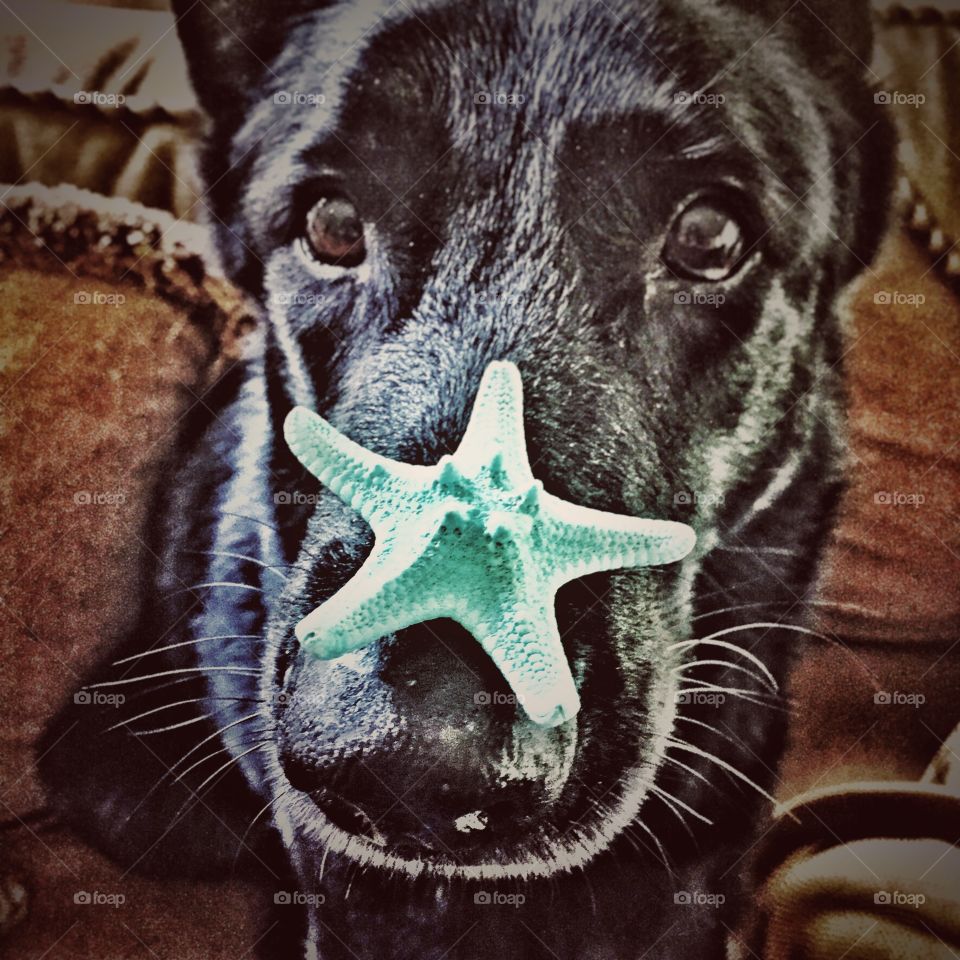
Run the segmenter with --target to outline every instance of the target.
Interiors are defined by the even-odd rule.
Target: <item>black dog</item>
[[[207,414],[191,424],[157,519],[139,626],[90,683],[127,697],[123,712],[72,705],[48,733],[41,765],[55,803],[84,835],[121,861],[166,875],[221,876],[238,854],[271,885],[283,935],[264,949],[272,957],[719,958],[749,886],[746,854],[764,821],[783,734],[783,688],[838,486],[840,343],[836,299],[872,255],[882,228],[892,155],[889,130],[862,78],[870,55],[868,5],[823,0],[418,2],[180,2],[180,30],[197,91],[213,122],[205,169],[214,226],[229,273],[262,302],[267,322],[248,363],[218,384]],[[691,523],[700,537],[695,553],[677,565],[589,577],[566,586],[556,599],[560,628],[584,707],[576,720],[547,731],[531,725],[478,645],[447,621],[413,627],[340,661],[316,662],[297,650],[296,621],[349,579],[372,545],[367,525],[299,468],[278,429],[294,403],[316,409],[364,446],[408,463],[431,464],[457,446],[486,364],[514,360],[523,372],[530,459],[549,492],[590,507]]]

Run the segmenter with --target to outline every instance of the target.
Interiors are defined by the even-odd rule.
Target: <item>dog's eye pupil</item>
[[[322,263],[348,267],[357,266],[365,259],[364,225],[354,205],[347,198],[321,198],[311,209],[306,220],[306,238],[313,255]]]
[[[714,202],[699,199],[686,207],[674,220],[665,244],[664,258],[671,269],[688,277],[713,281],[725,279],[733,273],[742,256],[744,243],[742,227],[730,213]]]

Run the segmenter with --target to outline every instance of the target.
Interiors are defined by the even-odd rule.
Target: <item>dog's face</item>
[[[252,848],[269,885],[292,867],[299,891],[324,893],[278,929],[309,956],[527,957],[531,934],[557,958],[720,956],[732,912],[690,915],[673,891],[735,891],[773,783],[786,722],[779,701],[834,499],[841,442],[838,295],[870,258],[882,232],[892,157],[889,129],[862,80],[870,49],[867,4],[814,0],[648,2],[644,0],[358,0],[320,5],[314,0],[176,0],[192,80],[213,123],[205,163],[207,202],[229,274],[261,301],[266,322],[249,359],[215,385],[186,429],[172,481],[161,485],[138,619],[91,680],[130,694],[126,713],[67,704],[38,746],[40,770],[58,813],[126,867],[209,877],[231,870],[238,846]],[[295,403],[314,408],[363,446],[407,463],[432,464],[458,447],[483,371],[492,360],[513,360],[523,374],[526,434],[532,470],[551,494],[592,508],[690,523],[699,535],[695,552],[678,564],[580,578],[557,593],[556,617],[582,705],[576,718],[549,730],[532,724],[476,641],[450,621],[425,622],[333,662],[311,660],[296,645],[295,624],[354,575],[371,547],[372,533],[353,511],[306,474],[282,441],[281,424]],[[471,900],[479,884],[526,878],[523,918]]]
[[[274,773],[294,843],[406,872],[477,876],[541,874],[582,864],[638,819],[677,738],[678,691],[706,569],[761,512],[766,545],[804,552],[820,519],[830,462],[784,507],[773,494],[802,475],[795,462],[833,451],[817,437],[833,413],[836,339],[833,299],[869,256],[877,224],[861,213],[863,194],[881,125],[861,81],[864,22],[839,42],[848,15],[743,4],[485,0],[473,3],[336,4],[321,10],[274,11],[242,36],[271,58],[251,87],[230,70],[231,37],[214,24],[182,26],[197,85],[217,124],[209,173],[229,267],[260,297],[269,315],[279,418],[294,402],[312,406],[364,446],[405,462],[431,464],[457,447],[484,367],[495,358],[515,360],[523,373],[530,461],[549,492],[593,508],[691,522],[701,538],[696,553],[679,565],[593,577],[564,587],[557,599],[559,626],[584,707],[577,720],[549,730],[532,726],[476,643],[452,622],[424,623],[335,662],[318,662],[296,651],[295,622],[350,578],[371,546],[371,531],[335,497],[321,492],[303,529],[278,506],[278,524],[295,533],[293,577],[269,610],[270,652],[260,691],[275,707]],[[777,560],[776,579],[803,587],[804,572]],[[744,575],[729,558],[708,587]]]

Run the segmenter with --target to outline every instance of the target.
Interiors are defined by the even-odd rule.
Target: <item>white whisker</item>
[[[262,640],[263,638],[258,634],[237,635],[221,635],[207,636],[151,649],[113,662],[112,666],[118,666],[141,659],[145,657],[184,647],[199,645],[207,642],[231,640]]]
[[[254,557],[239,552],[215,550],[204,550],[202,551],[183,551],[189,555],[198,555],[237,559],[248,562],[274,573],[286,582],[290,579],[276,566]]]
[[[683,769],[688,773],[705,783],[709,787],[714,790],[718,790],[717,786],[707,777],[703,773],[675,758],[665,754],[663,758],[665,761],[673,764]]]
[[[108,733],[157,713],[180,706],[201,702],[223,701],[246,702],[256,702],[246,698],[222,697],[209,697],[205,696],[185,699],[162,705],[143,712],[133,717],[125,719],[105,729],[102,733]]]
[[[733,765],[709,752],[686,742],[669,738],[668,742],[670,746],[695,754],[716,764],[749,786],[770,802],[776,804],[775,798],[749,777]]]
[[[687,662],[671,669],[674,674],[682,674],[695,668],[713,666],[742,673],[768,688],[775,694],[778,690],[777,686],[768,682],[765,676],[739,664],[734,664],[727,661],[711,659]]]
[[[193,806],[203,801],[201,795],[205,788],[217,777],[221,775],[249,754],[264,748],[268,742],[261,740],[239,754],[230,758],[209,776],[195,789],[187,788],[192,794],[181,806],[174,816],[171,822],[171,828],[176,825],[189,810]]]
[[[727,732],[698,719],[682,715],[678,715],[676,719],[680,721],[698,726],[705,729],[734,746],[743,749],[745,745]]]
[[[278,802],[294,788],[289,784],[278,793],[272,795],[268,801],[254,816],[239,840],[233,861],[232,872],[235,872],[238,861],[243,848],[245,847],[247,838],[260,818],[272,807],[274,803]],[[318,881],[322,883],[322,869]],[[326,848],[324,851],[324,858],[326,855]]]
[[[836,645],[843,646],[839,641],[814,630],[796,625],[776,622],[761,621],[737,626],[729,627],[715,632],[703,638],[703,642],[713,640],[728,635],[741,632],[764,629],[769,631],[778,629],[803,634]]]
[[[646,833],[654,843],[658,852],[658,858],[666,869],[671,879],[675,884],[675,875],[664,848],[660,840],[641,818],[637,817],[633,822],[632,826],[638,827]],[[629,833],[625,829],[624,834]],[[651,852],[647,847],[648,852]]]
[[[743,656],[755,665],[767,678],[775,691],[779,690],[779,686],[773,674],[760,658],[751,651],[730,642],[711,638],[688,640],[673,644],[667,648],[668,652],[681,651],[698,646],[710,646],[728,650]]]
[[[168,599],[183,593],[205,589],[220,588],[234,588],[259,593],[265,592],[262,588],[251,584],[227,581],[208,581],[187,586],[173,591],[165,595],[164,599]]]
[[[262,715],[259,711],[231,722],[223,726],[197,743],[185,753],[171,766],[165,771],[141,799],[125,819],[124,824],[128,823],[139,808],[169,777],[173,776],[175,771],[192,755],[205,744],[211,740],[222,735],[232,728]]]
[[[712,826],[714,822],[678,798],[658,786],[651,784],[650,788],[652,792],[659,796],[666,802],[672,806],[674,803],[687,812],[705,824]],[[681,816],[681,819],[689,831],[689,827]]]
[[[142,676],[115,681],[102,682],[85,687],[86,690],[120,686],[168,676],[187,674],[206,674],[214,671],[229,673],[241,676],[250,676],[255,677],[259,675],[259,671],[252,668],[243,668],[224,666],[209,666],[204,667],[178,668]]]
[[[699,691],[720,693],[731,696],[752,704],[770,709],[779,709],[776,704],[768,701],[778,699],[774,695],[761,693],[755,690],[722,686],[693,678],[684,678],[678,685],[683,692],[694,692]]]

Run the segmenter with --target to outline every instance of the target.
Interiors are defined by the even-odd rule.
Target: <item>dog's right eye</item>
[[[713,199],[700,197],[689,202],[674,219],[667,237],[663,253],[664,260],[675,273],[695,280],[718,281],[730,277],[740,265],[746,243],[743,225],[725,205]]]
[[[315,203],[308,213],[305,228],[305,239],[311,255],[321,263],[344,267],[355,267],[362,263],[366,255],[364,235],[364,225],[354,204],[344,197],[324,197]]]

